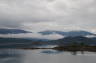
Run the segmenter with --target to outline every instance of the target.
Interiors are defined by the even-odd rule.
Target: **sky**
[[[96,21],[95,23],[96,17],[96,0],[0,0],[0,28],[15,28],[22,29],[34,32],[37,32],[47,30],[57,30],[62,31],[79,30],[84,30],[89,31],[95,33],[96,33]]]

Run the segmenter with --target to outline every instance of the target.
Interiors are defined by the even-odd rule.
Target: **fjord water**
[[[32,50],[28,50],[14,49],[4,49],[0,50],[0,63],[96,63],[96,53],[94,52],[82,52],[84,53],[80,52],[73,52],[59,51],[48,49],[44,49]]]

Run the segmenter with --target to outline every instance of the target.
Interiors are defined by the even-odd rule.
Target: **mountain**
[[[37,42],[39,45],[66,45],[64,46],[69,45],[70,45],[70,44],[75,42],[78,43],[83,43],[87,45],[96,45],[96,37],[91,38],[93,37],[90,38],[81,36],[74,36],[76,37],[69,36],[71,37],[66,37],[61,39],[55,40],[43,41],[41,40],[36,42],[35,44],[35,46]]]
[[[36,48],[40,46],[54,45],[58,45],[63,46],[69,45],[75,42],[76,43],[83,43],[87,45],[96,45],[96,38],[94,37],[95,38],[90,38],[81,36],[78,36],[74,37],[66,37],[61,39],[55,40],[47,40],[49,41],[45,40],[44,41],[39,39],[38,40],[34,39],[20,38],[0,38],[0,48],[31,48],[36,47]]]
[[[30,40],[18,38],[0,38],[0,48],[18,48],[19,46],[19,48],[24,46],[25,48],[26,44],[27,44],[31,42]]]
[[[42,41],[38,41],[40,40],[36,41],[25,38],[0,38],[0,48],[28,48],[37,47],[43,45],[44,42]],[[44,43],[44,45],[45,45],[45,44]]]
[[[92,35],[96,35],[90,32],[84,31],[71,31],[67,32],[57,31],[44,31],[42,32],[38,32],[41,33],[43,35],[47,35],[55,33],[58,34],[66,36],[74,36],[72,37],[77,36],[83,36]]]
[[[95,40],[96,40],[96,37],[93,37],[90,39]]]
[[[84,37],[82,36],[78,36],[74,37],[65,37],[65,38],[54,41],[55,42],[59,42],[60,45],[64,44],[62,45],[67,45],[71,43],[77,42],[78,43],[85,43],[87,45],[96,45],[96,39]]]
[[[19,29],[0,29],[0,34],[13,34],[26,33],[31,33],[31,32]]]
[[[26,39],[34,41],[43,41],[41,42],[51,41],[49,39],[45,39],[33,38],[26,38]]]

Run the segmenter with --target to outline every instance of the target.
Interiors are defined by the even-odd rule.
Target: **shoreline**
[[[19,49],[30,50],[43,49],[51,49],[61,51],[85,51],[96,52],[96,46],[56,46],[58,47],[50,48],[0,48],[1,49]]]

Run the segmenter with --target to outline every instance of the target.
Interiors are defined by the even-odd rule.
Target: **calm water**
[[[0,51],[0,63],[96,63],[96,53],[94,52],[67,52],[63,51],[49,50],[45,50],[47,49],[43,50],[45,49],[41,50],[23,50],[9,49],[5,49],[7,50],[3,49],[1,50]]]

